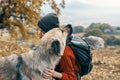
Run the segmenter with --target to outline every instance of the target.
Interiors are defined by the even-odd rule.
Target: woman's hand
[[[43,75],[42,73],[43,78],[47,79],[51,79],[52,77],[52,72],[50,68],[46,68],[48,69],[44,70]]]
[[[48,79],[52,78],[53,77],[60,79],[62,79],[62,74],[58,72],[54,71],[54,69],[53,68],[49,68],[45,70],[43,74],[43,78]]]

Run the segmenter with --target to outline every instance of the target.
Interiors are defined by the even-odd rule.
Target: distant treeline
[[[120,26],[111,26],[110,24],[104,23],[91,23],[86,29],[85,27],[80,25],[78,26],[74,26],[73,29],[73,33],[78,33],[87,32],[91,30],[96,29],[100,30],[105,34],[120,34]]]
[[[106,45],[120,45],[120,38],[114,36],[114,35],[118,35],[119,37],[120,33],[120,27],[112,26],[108,24],[104,23],[100,24],[102,23],[94,23],[90,24],[86,29],[84,26],[74,26],[73,28],[73,32],[74,34],[79,33],[84,33],[83,37],[87,37],[91,35],[101,37],[105,40]]]

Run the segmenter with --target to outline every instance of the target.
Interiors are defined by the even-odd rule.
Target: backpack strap
[[[80,72],[76,70],[74,70],[75,73],[77,77],[77,80],[81,80]]]

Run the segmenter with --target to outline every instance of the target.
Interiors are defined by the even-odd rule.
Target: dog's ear
[[[69,30],[68,35],[66,41],[66,45],[68,45],[72,38],[71,33],[72,35],[73,29],[71,24],[67,24],[66,27],[69,29],[68,32]]]
[[[71,24],[67,24],[66,27],[68,27],[69,31],[68,37],[69,36],[72,34],[73,30],[72,25]]]
[[[58,40],[54,40],[52,43],[51,48],[52,53],[54,53],[59,54],[60,52],[60,42]]]

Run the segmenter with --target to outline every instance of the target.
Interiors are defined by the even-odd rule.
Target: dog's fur
[[[0,80],[44,80],[46,79],[42,78],[42,74],[45,69],[51,66],[53,66],[53,67],[57,64],[60,59],[60,58],[63,54],[64,49],[66,44],[66,40],[69,34],[70,30],[70,26],[66,26],[62,28],[55,28],[46,33],[42,38],[41,37],[40,43],[39,45],[35,47],[31,50],[29,52],[23,53],[19,55],[13,55],[6,57],[0,58]]]

